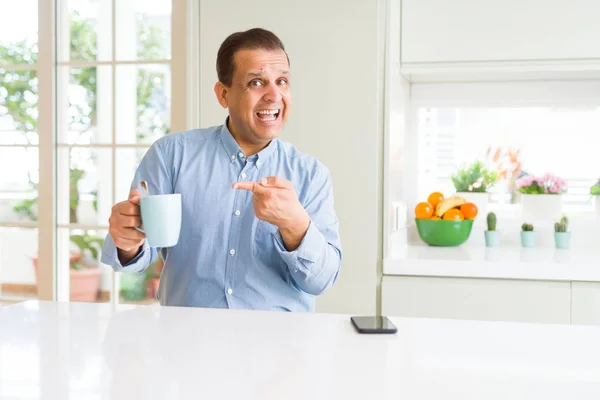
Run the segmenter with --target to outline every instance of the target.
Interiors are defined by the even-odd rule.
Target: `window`
[[[189,3],[185,0],[53,0],[24,0],[0,16],[0,167],[12,173],[0,176],[0,298],[35,297],[40,285],[49,288],[55,299],[81,301],[152,301],[161,264],[153,265],[146,274],[121,276],[99,262],[101,246],[108,229],[108,219],[113,204],[126,199],[136,167],[151,144],[171,132],[172,126],[187,127],[185,104],[172,114],[172,98],[191,99],[184,77],[173,77],[172,71],[187,71],[187,27]],[[38,135],[38,114],[54,109],[55,127],[47,119],[43,127],[46,136]],[[55,268],[51,281],[37,277],[38,269]],[[54,250],[38,260],[38,243]],[[38,168],[38,160],[53,160],[56,170],[45,164],[43,169]],[[37,94],[40,83],[51,89],[44,96]],[[46,60],[38,62],[38,53],[47,55]],[[43,194],[55,193],[53,202]],[[173,26],[180,35],[173,41]],[[51,47],[55,48],[55,57],[49,57]],[[38,45],[38,17],[40,22],[40,41]],[[90,282],[80,286],[82,279]],[[52,8],[57,20],[52,19]],[[55,86],[50,84],[55,75]]]
[[[392,75],[387,78],[391,86],[388,100],[385,168],[386,174],[384,191],[386,212],[385,227],[385,258],[407,244],[421,244],[413,222],[415,205],[436,190],[450,196],[457,191],[450,177],[460,168],[479,160],[485,163],[501,177],[492,188],[486,208],[497,213],[503,227],[507,245],[514,245],[518,237],[522,215],[522,197],[515,188],[515,180],[524,173],[542,177],[547,173],[562,177],[567,182],[567,191],[562,197],[562,211],[571,217],[572,228],[582,233],[573,241],[573,247],[584,247],[585,237],[595,235],[596,213],[588,192],[600,175],[600,163],[597,158],[598,134],[600,130],[600,80],[555,80],[528,80],[456,82],[407,82],[396,69],[398,77]],[[485,223],[482,218],[475,225],[469,242],[476,246],[480,243]],[[553,226],[546,224],[540,227],[543,238],[551,238]]]
[[[11,12],[0,12],[0,168],[2,172],[0,176],[0,296],[10,298],[36,297],[35,286],[38,244],[37,211],[33,201],[37,196],[37,185],[39,181],[38,88],[38,37],[37,0],[24,0],[11,5]]]
[[[589,200],[589,188],[598,178],[599,171],[591,167],[590,162],[596,159],[596,136],[600,129],[600,107],[492,107],[470,108],[419,108],[417,112],[419,149],[418,193],[421,199],[434,190],[451,193],[455,190],[450,178],[459,168],[479,160],[488,165],[490,169],[497,171],[500,178],[490,191],[491,204],[518,204],[519,199],[514,180],[525,173],[539,176],[550,173],[560,176],[567,181],[568,190],[563,199],[565,211],[592,211],[592,206]]]
[[[524,173],[538,175],[550,173],[560,176],[567,181],[568,190],[564,197],[566,211],[584,213],[593,211],[589,198],[589,188],[598,178],[600,164],[595,163],[594,146],[600,126],[600,81],[574,81],[473,82],[469,83],[412,83],[406,114],[413,122],[407,134],[407,147],[415,151],[415,156],[407,162],[407,169],[416,176],[416,192],[408,196],[414,202],[431,189],[438,188],[447,193],[454,190],[450,177],[457,169],[478,159],[488,163],[494,169],[509,169],[513,179],[500,179],[491,191],[491,202],[505,205],[518,203],[518,197],[513,194],[514,178]],[[492,160],[497,151],[500,159]]]

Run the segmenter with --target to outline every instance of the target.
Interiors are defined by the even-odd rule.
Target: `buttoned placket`
[[[230,308],[235,295],[234,284],[235,286],[236,267],[240,264],[236,261],[239,259],[238,248],[241,239],[243,215],[243,210],[245,210],[245,205],[252,193],[244,190],[236,190],[233,205],[229,240],[228,244],[229,248],[227,258],[225,276],[225,284],[224,288],[227,303]],[[237,182],[243,182],[251,180],[252,173],[250,164],[248,164],[244,153],[240,150],[230,156],[232,161],[231,166],[238,172],[239,170]]]

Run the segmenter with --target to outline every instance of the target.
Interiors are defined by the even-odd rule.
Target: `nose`
[[[264,100],[267,102],[277,102],[281,101],[282,97],[282,95],[279,88],[275,85],[269,85],[266,89],[266,93],[264,95]]]

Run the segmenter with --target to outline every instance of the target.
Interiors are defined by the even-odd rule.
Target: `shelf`
[[[503,247],[489,248],[481,246],[441,247],[434,247],[423,245],[409,245],[404,248],[395,250],[395,258],[384,259],[383,268],[383,275],[453,277],[495,279],[538,280],[561,281],[600,282],[600,260],[598,251],[564,250],[549,248],[539,248],[527,249],[519,247]]]

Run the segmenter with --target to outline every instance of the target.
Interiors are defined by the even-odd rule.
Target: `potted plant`
[[[497,247],[500,242],[500,233],[496,229],[496,225],[497,219],[495,213],[491,212],[487,216],[487,227],[488,229],[484,232],[486,245],[488,247]]]
[[[458,195],[466,200],[467,202],[474,203],[482,213],[487,211],[487,205],[489,201],[489,195],[488,191],[496,182],[498,177],[498,173],[489,169],[484,163],[478,160],[472,164],[464,167],[456,171],[451,177],[453,184]]]
[[[571,234],[568,230],[568,218],[564,215],[559,222],[556,222],[554,227],[555,229],[554,235],[555,243],[555,247],[561,249],[565,249],[569,248],[569,245]]]
[[[79,235],[70,235],[70,241],[77,247],[78,251],[72,251],[70,255],[70,300],[74,301],[91,302],[96,301],[100,285],[100,279],[101,271],[97,266],[98,255],[101,250],[103,242],[102,238],[86,233]],[[36,280],[38,275],[39,260],[37,256],[32,256]]]
[[[70,252],[70,299],[73,301],[95,301],[99,290],[101,270],[97,266],[98,252],[101,248],[103,243],[103,239],[99,237],[90,235],[87,232],[82,235],[74,234],[70,236],[70,241],[78,250]],[[79,202],[78,182],[84,177],[84,171],[74,168],[70,168],[70,196],[69,211],[71,223],[77,223],[77,209]],[[37,204],[39,198],[36,198],[24,200],[16,204],[13,208],[14,212],[36,222],[37,218],[34,208]],[[32,255],[32,259],[35,275],[37,280],[39,261],[37,255]],[[96,201],[93,206],[96,207]]]
[[[593,185],[591,186],[590,190],[590,194],[594,197],[595,201],[595,207],[598,218],[600,218],[600,177],[597,182]]]
[[[120,295],[123,300],[130,302],[136,302],[145,301],[147,294],[147,289],[146,278],[145,273],[130,272],[132,273],[123,273],[121,279],[120,291]]]
[[[70,238],[71,243],[75,244],[79,250],[80,257],[78,261],[70,262],[70,301],[79,301],[92,302],[96,300],[100,287],[100,283],[101,269],[97,266],[98,256],[105,239],[85,233],[81,235],[71,235]]]
[[[524,223],[521,228],[522,228],[521,235],[521,242],[523,247],[530,248],[535,247],[536,239],[536,232],[534,231],[534,227],[532,224]]]
[[[566,192],[567,188],[565,180],[549,173],[539,178],[531,174],[519,178],[516,182],[516,187],[521,194],[522,214],[522,219],[539,220],[557,220],[562,214],[562,195]]]

